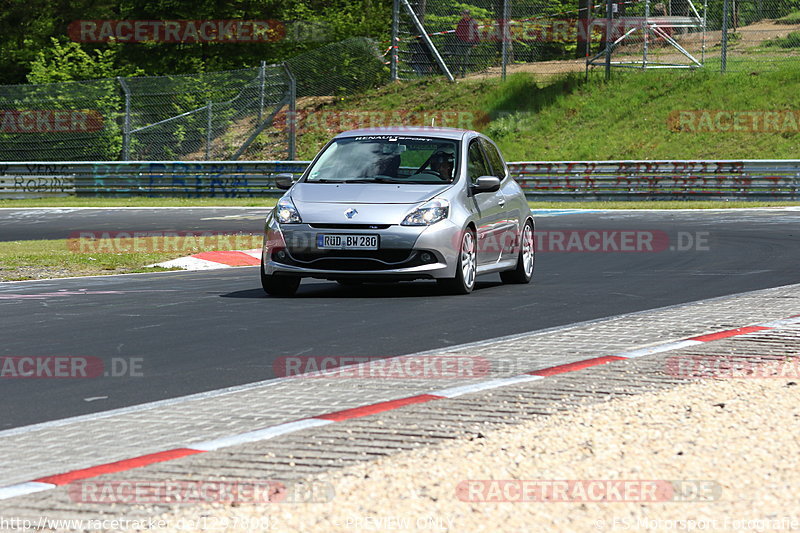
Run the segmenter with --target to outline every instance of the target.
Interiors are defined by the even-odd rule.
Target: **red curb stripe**
[[[246,266],[259,265],[261,260],[239,251],[211,251],[209,252],[203,252],[190,256],[192,257],[213,262],[224,264],[231,266]]]
[[[65,485],[76,480],[85,479],[105,474],[118,472],[205,452],[201,450],[181,448],[73,471],[57,475],[39,478],[31,481],[56,485]],[[336,422],[380,413],[408,405],[424,403],[434,400],[445,399],[444,397],[428,394],[424,394],[321,415],[312,418]],[[529,372],[528,375],[549,376],[561,374],[628,358],[617,356],[604,356]],[[771,327],[749,326],[685,339],[705,342],[744,334],[757,331],[775,329]],[[247,255],[240,252],[207,252],[194,255],[204,260],[207,254],[236,254]],[[799,313],[788,318],[800,317]],[[259,260],[248,256],[258,264]]]
[[[575,371],[586,368],[605,364],[619,360],[625,360],[625,357],[611,356],[604,356],[576,362],[543,369],[530,372],[527,374],[542,376],[550,376]]]
[[[773,329],[769,327],[755,326],[749,326],[747,327],[738,328],[690,338],[686,340],[691,340],[705,342],[741,335],[757,331]]]
[[[341,421],[349,419],[362,417],[387,411],[408,405],[423,403],[434,400],[443,399],[443,397],[427,394],[424,394],[415,396],[373,404],[335,412],[317,416],[313,418],[335,421]]]
[[[206,452],[185,448],[179,448],[128,459],[64,473],[40,478],[32,481],[44,483],[50,483],[56,485],[66,485],[73,481],[95,477],[104,474],[115,473],[145,466],[152,464],[171,460],[191,455]]]

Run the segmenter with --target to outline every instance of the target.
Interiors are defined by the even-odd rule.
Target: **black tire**
[[[266,275],[263,270],[263,265],[260,270],[261,272],[261,281],[263,290],[270,296],[279,297],[291,297],[296,293],[301,281],[300,277],[296,276]]]
[[[533,225],[531,221],[527,220],[520,235],[519,252],[517,263],[514,270],[505,271],[500,273],[501,280],[505,283],[510,284],[529,284],[532,278],[535,266],[535,243],[533,237]]]
[[[477,268],[477,249],[475,232],[468,228],[462,234],[461,241],[456,269],[456,275],[454,278],[442,279],[437,280],[440,286],[449,294],[470,294],[474,288]],[[469,261],[472,266],[468,266],[465,261]]]

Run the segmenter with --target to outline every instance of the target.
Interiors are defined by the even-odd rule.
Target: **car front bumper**
[[[448,219],[429,226],[404,226],[396,225],[380,226],[376,229],[354,225],[338,225],[334,227],[316,224],[290,224],[280,225],[272,219],[267,224],[262,260],[264,273],[268,275],[291,275],[329,279],[401,280],[451,278],[455,276],[458,250],[461,229]],[[359,251],[319,250],[316,245],[317,234],[366,234],[379,236],[379,249],[375,251]]]

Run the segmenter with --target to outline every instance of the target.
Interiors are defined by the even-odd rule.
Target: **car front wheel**
[[[295,276],[265,275],[262,264],[261,270],[261,281],[263,290],[270,296],[281,297],[291,297],[296,293],[301,281],[300,277]]]
[[[467,294],[473,291],[475,283],[477,267],[476,236],[473,230],[468,229],[463,232],[456,268],[456,276],[453,278],[439,280],[440,285],[449,293],[456,294]]]
[[[531,281],[534,269],[535,261],[535,251],[532,222],[527,220],[520,235],[518,262],[514,270],[506,271],[500,273],[501,280],[505,283],[514,284],[526,284]]]

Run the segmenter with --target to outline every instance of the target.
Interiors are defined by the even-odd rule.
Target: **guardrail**
[[[192,197],[252,197],[269,195],[280,192],[275,186],[273,176],[279,173],[302,174],[309,162],[305,161],[206,161],[191,162],[157,161],[150,162],[133,161],[129,162],[54,162],[0,163],[0,197],[12,198],[74,194],[81,196],[169,196]]]
[[[681,160],[665,161],[548,162],[528,162],[508,163],[511,171],[528,196],[557,198],[642,200],[673,199],[772,199],[800,200],[800,160],[725,160],[717,161]]]
[[[616,161],[594,162],[509,162],[509,169],[531,199],[641,199],[645,200],[668,199],[800,199],[800,160],[728,160],[724,161]],[[158,162],[54,162],[0,163],[0,198],[76,194],[80,196],[128,196],[249,197],[274,195],[280,192],[274,185],[273,176],[279,173],[301,174],[309,161],[227,161],[177,162],[162,161]]]

